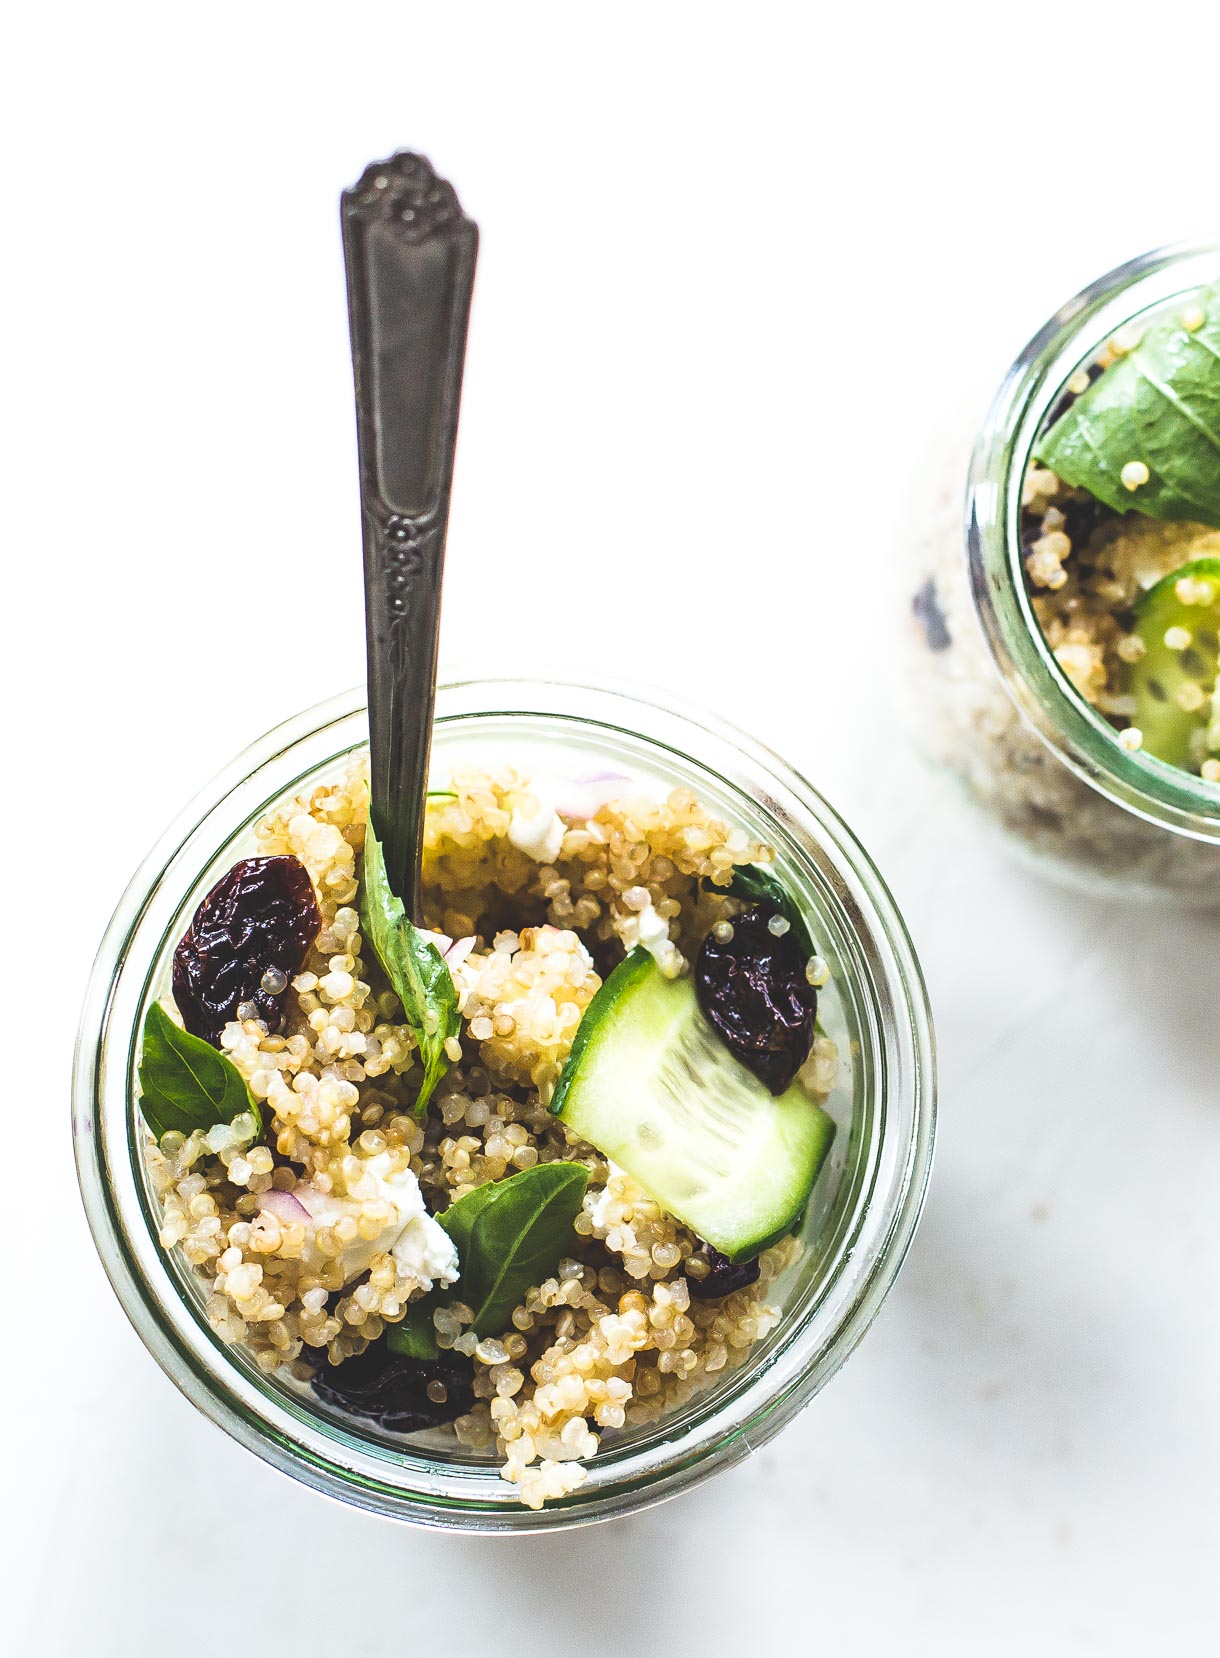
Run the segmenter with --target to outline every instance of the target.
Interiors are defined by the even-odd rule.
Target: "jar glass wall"
[[[358,695],[342,697],[273,731],[217,779],[169,832],[132,882],[104,940],[83,1015],[74,1086],[74,1130],[81,1183],[95,1240],[120,1300],[149,1349],[184,1393],[227,1432],[285,1473],[356,1506],[424,1524],[489,1531],[544,1529],[601,1519],[657,1501],[740,1459],[785,1424],[838,1368],[878,1310],[910,1242],[927,1179],[933,1133],[934,1069],[930,1018],[915,956],[885,886],[847,829],[807,783],[769,751],[701,713],[653,704],[624,689],[460,678],[438,689],[433,769],[465,759],[535,766],[548,753],[694,791],[703,802],[774,847],[781,877],[805,907],[834,978],[821,1015],[849,1061],[828,1107],[840,1129],[802,1224],[803,1253],[779,1285],[782,1320],[739,1369],[661,1421],[607,1436],[583,1486],[537,1514],[521,1505],[492,1462],[434,1434],[407,1441],[329,1414],[304,1387],[261,1372],[242,1349],[222,1344],[203,1312],[206,1288],[178,1255],[159,1246],[157,1203],[145,1168],[134,1082],[144,1010],[167,989],[172,950],[201,897],[233,862],[253,849],[255,824],[274,804],[343,772],[368,743],[365,712]]]
[[[1160,249],[1107,274],[1063,307],[1034,338],[1009,371],[978,435],[968,477],[954,478],[951,507],[927,528],[914,585],[914,662],[919,683],[921,744],[1009,834],[1012,843],[1059,872],[1098,890],[1211,906],[1220,904],[1220,786],[1121,745],[1117,729],[1079,695],[1057,661],[1035,618],[1022,568],[1021,519],[1023,482],[1037,436],[1068,381],[1121,326],[1139,322],[1218,278],[1220,246]],[[958,504],[963,484],[967,491],[965,536]]]

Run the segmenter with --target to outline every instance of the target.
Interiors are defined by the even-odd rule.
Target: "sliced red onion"
[[[474,949],[477,941],[473,934],[453,942],[444,953],[444,958],[452,974],[464,962]]]
[[[308,1223],[312,1218],[309,1211],[294,1193],[273,1188],[259,1195],[258,1201],[260,1210],[271,1213],[283,1222],[295,1224]]]

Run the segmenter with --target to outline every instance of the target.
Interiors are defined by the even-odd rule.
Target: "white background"
[[[6,749],[0,799],[4,891],[3,1486],[4,1619],[21,1654],[121,1658],[247,1650],[346,1654],[703,1652],[1130,1653],[1211,1648],[1217,1606],[1220,1117],[1215,925],[1069,896],[1015,869],[925,779],[902,737],[903,677],[893,655],[910,589],[899,564],[910,478],[929,431],[993,385],[1026,336],[1079,285],[1146,246],[1216,230],[1215,6],[1021,5],[225,5],[26,5],[6,26],[3,105]],[[328,1505],[239,1452],[180,1399],[132,1335],[97,1265],[75,1192],[66,1130],[70,1034],[95,944],[131,870],[199,783],[268,726],[363,675],[356,478],[337,198],[366,162],[399,146],[421,147],[456,184],[483,234],[450,540],[443,654],[632,676],[705,701],[780,746],[841,807],[891,879],[925,962],[942,1040],[944,1108],[931,1200],[906,1272],[860,1353],[795,1426],[745,1466],[687,1498],[629,1521],[553,1539],[461,1540],[415,1533]]]

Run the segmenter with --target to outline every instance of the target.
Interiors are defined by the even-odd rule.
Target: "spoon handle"
[[[402,151],[385,162],[372,164],[340,200],[356,400],[365,577],[372,813],[391,887],[416,923],[421,920],[420,861],[435,689],[442,575],[467,329],[478,243],[477,225],[464,215],[454,191],[422,157]]]

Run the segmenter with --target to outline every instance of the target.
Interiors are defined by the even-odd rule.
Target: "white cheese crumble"
[[[658,914],[650,899],[644,908],[625,917],[619,928],[619,933],[625,948],[629,951],[638,945],[643,947],[660,963],[669,957],[672,951],[668,922]]]
[[[544,864],[553,863],[560,853],[567,828],[556,810],[553,797],[544,793],[535,785],[532,792],[539,805],[538,813],[527,816],[518,808],[513,809],[507,834],[510,843],[535,861]]]
[[[611,1160],[608,1160],[607,1184],[600,1190],[586,1199],[584,1206],[595,1228],[605,1232],[608,1227],[608,1210],[612,1197],[610,1190],[610,1181],[626,1172]]]
[[[346,1214],[358,1219],[363,1202],[379,1198],[391,1208],[392,1218],[373,1240],[358,1238],[345,1246],[340,1256],[346,1284],[366,1272],[375,1254],[391,1252],[402,1275],[414,1277],[425,1291],[437,1284],[448,1286],[457,1280],[459,1268],[457,1252],[452,1240],[426,1210],[416,1175],[408,1168],[390,1173],[390,1155],[384,1152],[368,1159],[349,1196],[342,1198],[302,1184],[294,1194],[311,1215],[301,1259],[313,1271],[324,1261],[316,1245],[317,1229],[332,1226]]]

